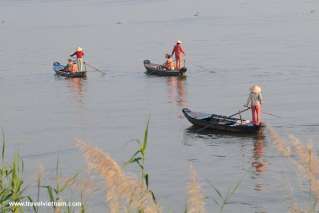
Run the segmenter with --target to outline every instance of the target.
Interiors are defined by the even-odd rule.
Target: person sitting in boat
[[[250,92],[246,105],[243,106],[248,107],[250,104],[250,108],[252,113],[252,123],[257,126],[261,124],[261,113],[262,107],[261,109],[262,102],[261,87],[257,85],[252,85],[254,86],[250,87]]]
[[[65,68],[65,71],[73,73],[76,72],[78,72],[78,67],[76,63],[74,63],[72,59],[68,59],[68,62]]]
[[[168,70],[174,70],[175,68],[175,64],[171,55],[167,54],[165,56],[166,60],[165,64],[163,66]]]
[[[74,53],[69,56],[71,57],[76,56],[76,60],[78,68],[79,71],[83,71],[84,63],[84,52],[82,48],[80,47],[78,47]]]
[[[176,66],[177,70],[180,70],[182,67],[182,60],[185,54],[185,52],[182,46],[181,45],[182,43],[179,39],[176,43],[176,45],[174,47],[171,55],[174,55],[175,53]]]

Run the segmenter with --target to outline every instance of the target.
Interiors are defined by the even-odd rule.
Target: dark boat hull
[[[61,76],[68,78],[85,78],[86,76],[86,71],[76,72],[73,73],[64,71],[64,66],[62,65],[58,62],[54,62],[53,65],[53,69],[56,75]]]
[[[182,109],[184,115],[190,123],[192,123],[195,127],[199,127],[203,129],[207,129],[227,132],[240,133],[259,133],[265,128],[265,124],[261,124],[260,126],[256,126],[251,123],[247,120],[243,120],[235,118],[230,118],[226,116],[197,112],[192,111],[186,108]]]
[[[187,69],[188,68],[184,67],[179,70],[168,70],[161,65],[157,64],[152,64],[150,60],[144,60],[144,66],[146,70],[146,72],[145,73],[149,75],[164,76],[183,76]]]

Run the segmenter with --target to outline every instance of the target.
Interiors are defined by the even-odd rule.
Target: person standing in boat
[[[261,123],[261,114],[262,106],[261,108],[262,102],[262,100],[261,87],[257,85],[252,85],[254,86],[250,87],[250,92],[246,105],[243,106],[248,107],[250,104],[250,108],[252,113],[252,123],[255,125],[260,125]]]
[[[166,54],[165,56],[166,60],[165,64],[163,66],[168,70],[174,70],[175,68],[175,64],[171,56],[172,55]]]
[[[71,57],[76,56],[76,60],[78,68],[79,71],[83,71],[84,63],[84,52],[82,48],[80,47],[78,47],[74,53],[70,55]]]
[[[182,46],[181,45],[182,43],[179,39],[176,43],[176,45],[174,47],[171,55],[173,56],[175,53],[176,65],[176,69],[179,70],[183,67],[181,66],[183,58],[184,58],[185,52]]]

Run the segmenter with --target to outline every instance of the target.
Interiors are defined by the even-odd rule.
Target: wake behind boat
[[[64,66],[58,62],[54,62],[53,65],[53,69],[56,74],[56,75],[61,76],[68,78],[85,78],[86,76],[86,71],[71,72],[65,71],[65,66]]]
[[[257,126],[257,125],[252,124],[249,120],[245,120],[237,118],[233,118],[228,116],[219,115],[206,113],[192,111],[188,108],[184,108],[182,111],[184,115],[190,123],[192,123],[195,127],[199,127],[203,129],[207,129],[223,131],[241,133],[257,133],[261,131],[265,128],[265,124],[263,123]]]
[[[184,67],[179,70],[173,69],[175,70],[169,70],[167,69],[163,66],[159,64],[150,63],[152,62],[149,60],[144,60],[144,66],[146,70],[146,72],[145,73],[149,75],[164,76],[183,76],[187,69],[188,68]]]

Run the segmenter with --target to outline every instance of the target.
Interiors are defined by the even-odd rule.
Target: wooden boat
[[[149,60],[144,60],[144,66],[146,70],[146,72],[145,73],[149,75],[164,76],[183,76],[187,69],[188,68],[184,67],[179,70],[168,70],[164,67],[162,65],[158,64],[151,63],[151,61]]]
[[[218,115],[199,112],[195,112],[185,107],[182,111],[187,120],[195,126],[206,130],[208,129],[213,130],[224,131],[238,133],[258,133],[262,131],[265,127],[265,124],[262,123],[262,124],[258,126],[254,125],[248,120],[244,120],[237,118],[231,118],[227,116]]]
[[[76,72],[73,73],[64,71],[65,66],[64,66],[58,62],[54,62],[53,65],[53,69],[56,74],[56,75],[61,76],[68,78],[85,78],[86,76],[86,71]]]

